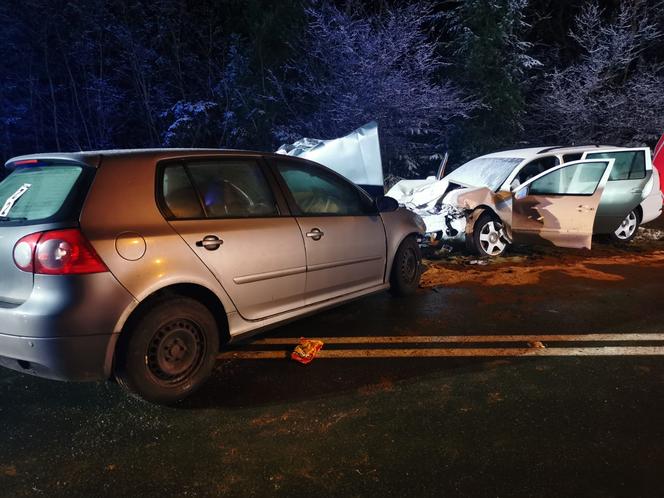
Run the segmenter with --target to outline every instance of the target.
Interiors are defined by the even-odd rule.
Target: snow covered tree
[[[448,80],[439,78],[445,65],[437,53],[437,43],[432,34],[433,10],[429,4],[419,2],[404,6],[386,6],[376,13],[362,15],[354,8],[343,10],[324,2],[306,10],[308,21],[304,37],[294,49],[295,54],[282,73],[272,75],[273,95],[270,99],[284,109],[275,121],[275,138],[281,142],[288,142],[301,137],[332,138],[343,135],[361,125],[373,120],[377,120],[383,151],[383,162],[386,173],[413,174],[445,148],[448,134],[456,122],[467,117],[477,105]]]
[[[210,90],[204,93],[208,100],[180,100],[160,116],[169,124],[163,136],[163,145],[172,146],[193,147],[202,145],[216,147],[239,147],[247,144],[255,127],[252,123],[255,117],[262,112],[255,107],[258,88],[251,85],[248,59],[238,36],[232,36],[226,58],[218,63]]]
[[[525,104],[524,95],[527,89],[527,80],[532,69],[542,65],[538,60],[529,55],[532,45],[524,39],[529,27],[525,20],[525,13],[529,0],[463,0],[446,17],[446,26],[452,37],[449,47],[454,55],[453,69],[456,81],[466,89],[479,97],[482,105],[457,139],[458,150],[469,156],[473,156],[511,145],[521,131]]]
[[[607,20],[604,13],[596,3],[587,4],[577,17],[569,36],[578,44],[580,57],[570,65],[547,73],[530,113],[527,134],[541,141],[563,143],[613,143],[619,145],[654,143],[664,130],[664,76],[661,65],[649,63],[642,54],[662,36],[655,23],[650,21],[642,5],[626,1],[621,7],[615,19]]]

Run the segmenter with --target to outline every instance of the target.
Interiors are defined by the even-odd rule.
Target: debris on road
[[[324,344],[322,341],[318,340],[301,338],[299,343],[291,354],[291,359],[305,365],[311,362],[322,348]]]

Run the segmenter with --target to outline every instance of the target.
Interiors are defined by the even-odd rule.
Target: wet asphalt
[[[0,369],[0,496],[369,496],[660,496],[664,495],[664,356],[618,356],[601,357],[481,357],[316,359],[307,367],[288,360],[233,360],[220,362],[211,380],[191,399],[176,407],[153,406],[128,397],[113,383],[57,383]],[[444,335],[636,333],[664,333],[663,267],[649,265],[647,259],[639,264],[598,266],[599,276],[564,271],[576,262],[563,261],[534,284],[510,285],[459,284],[422,289],[411,298],[395,299],[385,292],[275,329],[267,337],[437,336]],[[664,250],[664,242],[642,252]],[[534,264],[520,259],[515,265]]]

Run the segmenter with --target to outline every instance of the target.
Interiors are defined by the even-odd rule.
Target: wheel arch
[[[105,374],[110,378],[112,376],[118,352],[123,340],[127,337],[131,328],[141,316],[155,304],[170,297],[188,297],[194,299],[204,305],[210,312],[216,321],[219,333],[219,342],[220,346],[227,343],[230,339],[229,325],[225,308],[222,302],[215,293],[203,285],[191,283],[176,283],[161,288],[153,292],[136,304],[128,313],[118,333],[113,334],[113,338],[110,342],[106,357],[105,368]]]
[[[399,238],[388,239],[388,251],[386,261],[385,278],[384,276],[385,282],[389,282],[397,250],[406,239],[410,237],[414,237],[416,239],[422,235],[417,231],[406,231],[401,234]]]
[[[639,204],[635,209],[637,216],[638,220],[638,224],[640,225],[643,219],[644,214],[643,212],[643,208],[641,204]]]

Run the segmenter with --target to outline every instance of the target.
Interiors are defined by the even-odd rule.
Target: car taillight
[[[37,274],[63,275],[72,274],[82,274],[106,272],[107,268],[94,249],[78,229],[65,229],[36,233],[24,237],[17,242],[14,248],[14,262],[19,269]]]
[[[20,269],[27,272],[34,272],[34,252],[37,244],[42,233],[35,233],[24,237],[18,241],[14,247],[13,255],[16,266]]]

